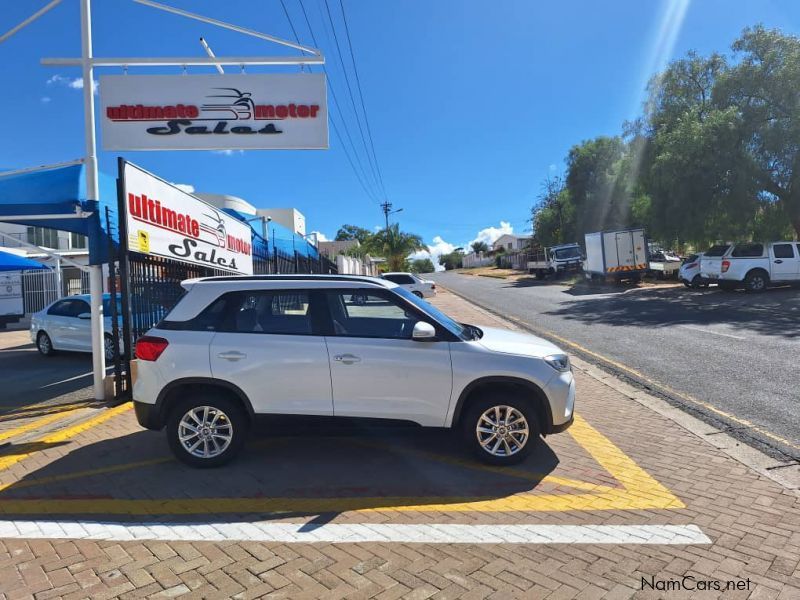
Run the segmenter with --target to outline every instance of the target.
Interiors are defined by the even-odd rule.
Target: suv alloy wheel
[[[745,280],[745,289],[749,292],[761,292],[765,291],[768,284],[768,278],[764,272],[756,270],[749,273],[748,274]]]
[[[170,412],[167,424],[167,435],[170,447],[177,458],[187,464],[194,467],[207,468],[220,466],[232,460],[241,450],[247,437],[248,423],[247,418],[237,403],[222,395],[211,393],[202,393],[180,400]]]
[[[521,462],[530,452],[535,444],[540,432],[537,415],[530,403],[518,397],[501,397],[493,396],[483,398],[475,402],[469,407],[463,424],[465,440],[479,459],[484,462],[495,465],[511,465]]]

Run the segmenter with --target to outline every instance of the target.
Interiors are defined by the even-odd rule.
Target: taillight
[[[687,265],[685,265],[685,268],[690,269],[698,267],[696,261],[695,263],[691,263]]]
[[[722,273],[726,273],[729,269],[732,263],[728,260],[723,260],[721,264],[721,271]]]
[[[436,289],[436,285],[435,284],[431,284],[431,289],[434,290]]]
[[[143,336],[136,341],[135,354],[137,359],[145,361],[156,361],[164,351],[169,344],[167,340],[159,337],[149,336]]]

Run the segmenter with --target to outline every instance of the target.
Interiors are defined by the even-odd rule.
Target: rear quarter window
[[[745,244],[740,244],[735,247],[731,253],[731,256],[737,258],[741,257],[746,258],[753,258],[762,257],[764,253],[764,248],[763,244],[757,243],[749,243]]]
[[[720,257],[724,255],[730,247],[729,245],[714,245],[705,252],[704,251],[704,256],[709,257]]]

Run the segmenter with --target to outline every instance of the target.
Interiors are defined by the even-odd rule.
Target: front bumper
[[[558,433],[567,429],[572,423],[574,419],[574,407],[576,392],[575,380],[572,371],[559,374],[551,380],[545,390],[547,396],[549,400],[552,420],[548,433]]]

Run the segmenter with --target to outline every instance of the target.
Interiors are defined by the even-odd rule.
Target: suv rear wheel
[[[468,408],[463,424],[463,433],[467,444],[481,461],[495,465],[509,465],[521,462],[530,452],[540,433],[539,424],[536,413],[530,403],[517,396],[503,397],[499,396],[485,396],[475,402]]]
[[[760,270],[756,270],[748,273],[745,279],[745,289],[749,292],[760,292],[765,291],[769,281],[769,279],[766,273]]]
[[[241,451],[247,435],[248,421],[240,406],[229,398],[221,394],[204,392],[179,401],[170,412],[166,428],[169,444],[172,451],[179,460],[193,467],[207,468],[220,466],[230,461]]]

